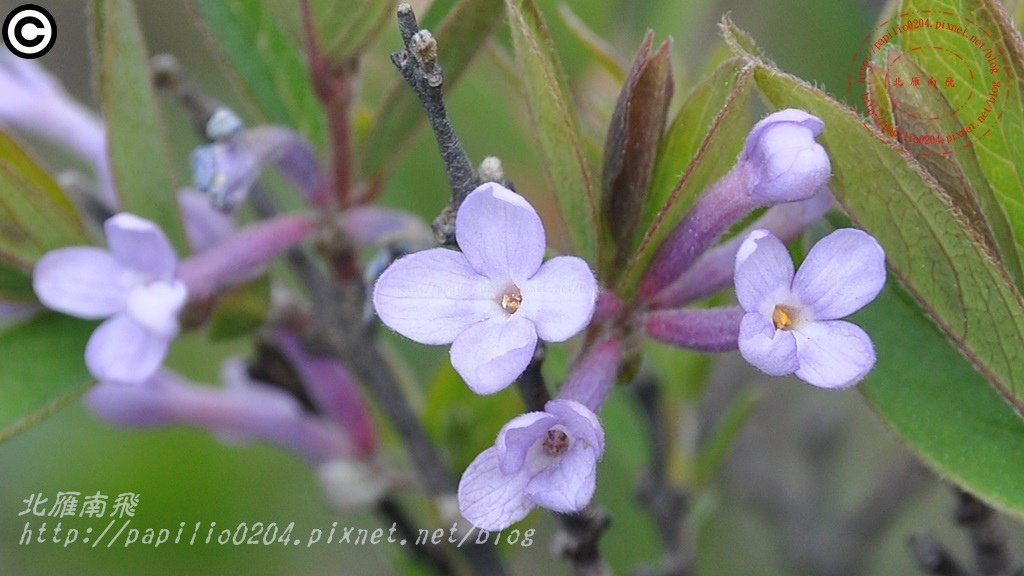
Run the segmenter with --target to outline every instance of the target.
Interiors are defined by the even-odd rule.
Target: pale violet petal
[[[151,332],[160,337],[169,339],[174,337],[179,330],[178,315],[187,300],[187,291],[183,281],[174,282],[155,282],[134,288],[129,294],[127,300],[127,311],[132,318]]]
[[[737,298],[742,308],[748,312],[760,311],[768,315],[780,299],[787,299],[793,276],[793,263],[784,245],[767,230],[753,230],[744,240],[737,253],[734,279]]]
[[[128,213],[120,213],[106,220],[104,226],[108,244],[115,259],[124,266],[155,279],[170,280],[175,276],[177,259],[173,248],[163,231],[153,222]]]
[[[523,466],[530,448],[545,436],[548,430],[557,423],[557,418],[546,412],[539,411],[523,414],[514,418],[505,425],[499,433],[495,445],[500,465],[503,472],[509,474],[519,471]]]
[[[886,275],[884,250],[874,238],[861,230],[848,228],[837,230],[817,242],[809,252],[793,280],[793,292],[813,318],[821,320],[830,320],[842,318],[856,311],[875,298],[885,284]]]
[[[580,258],[571,256],[560,256],[545,262],[534,276],[519,285],[522,301],[517,313],[533,320],[539,337],[543,340],[551,342],[561,342],[570,338],[582,330],[590,321],[594,311],[598,290],[596,279],[588,264]]]
[[[594,448],[575,443],[559,460],[532,477],[526,487],[526,497],[535,504],[556,512],[565,513],[578,511],[587,506],[592,498],[596,487],[596,466],[598,455]]]
[[[458,497],[459,507],[463,517],[479,529],[491,531],[501,530],[526,517],[534,506],[525,496],[525,488],[530,479],[529,475],[524,471],[509,475],[503,473],[499,465],[496,448],[487,449],[477,456],[463,474],[458,487]]]
[[[506,316],[500,305],[501,287],[476,272],[461,253],[443,248],[434,248],[403,257],[386,269],[377,281],[372,298],[378,315],[384,324],[403,335],[423,344],[448,344],[470,326],[493,317]]]
[[[526,368],[533,357],[537,339],[533,323],[526,319],[513,316],[508,318],[498,318],[476,324],[464,331],[454,340],[450,352],[452,364],[473,391],[479,394],[490,394],[505,388],[515,380]]]
[[[40,301],[50,309],[87,319],[104,318],[120,311],[125,307],[128,290],[125,280],[126,272],[107,250],[94,247],[73,247],[55,250],[46,254],[37,262],[33,271],[33,288]]]
[[[752,312],[745,315],[740,324],[739,349],[744,359],[757,368],[771,376],[780,376],[794,373],[799,367],[796,342],[793,332],[776,329],[772,322],[760,313]]]
[[[560,399],[555,399],[545,404],[545,411],[557,417],[576,441],[582,441],[595,450],[596,458],[600,461],[604,448],[604,431],[596,415],[584,405],[576,401]]]
[[[456,237],[460,248],[476,271],[485,276],[500,281],[521,282],[534,275],[541,265],[546,247],[545,233],[540,218],[532,206],[521,196],[494,182],[489,182],[481,185],[469,194],[458,209]]]
[[[875,351],[869,336],[859,327],[846,321],[814,321],[801,323],[800,327],[795,331],[799,368],[796,372],[796,376],[813,385],[825,388],[842,388],[855,384],[866,376],[875,363]]]
[[[99,380],[126,383],[136,383],[143,382],[153,375],[160,366],[169,347],[170,339],[157,336],[123,312],[114,316],[104,322],[93,332],[86,346],[85,355],[86,364],[91,374]]]

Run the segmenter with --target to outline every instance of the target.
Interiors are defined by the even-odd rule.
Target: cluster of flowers
[[[815,140],[824,128],[820,119],[798,110],[782,110],[755,124],[735,165],[697,200],[653,258],[627,306],[616,294],[602,290],[587,262],[574,256],[557,256],[545,262],[546,236],[539,215],[523,197],[495,182],[485,183],[468,195],[457,213],[456,237],[460,251],[434,247],[400,258],[380,275],[373,293],[373,305],[383,324],[424,345],[450,344],[451,363],[473,391],[494,394],[512,384],[531,363],[539,340],[562,343],[590,327],[590,338],[556,397],[541,410],[520,415],[501,427],[494,446],[481,453],[463,474],[458,495],[462,515],[480,529],[499,530],[525,517],[536,505],[558,512],[580,511],[591,500],[606,439],[597,414],[616,381],[628,329],[680,347],[711,352],[738,350],[751,364],[771,375],[793,374],[815,386],[838,389],[859,382],[875,363],[873,344],[860,328],[841,319],[873,300],[885,282],[884,253],[873,237],[852,228],[835,231],[813,247],[797,272],[784,245],[832,208],[833,200],[826,186],[831,170],[828,154]],[[346,369],[338,361],[305,353],[295,332],[277,326],[267,332],[303,381],[319,410],[309,411],[286,392],[251,378],[238,358],[224,363],[223,389],[198,386],[160,367],[180,329],[179,317],[190,305],[207,303],[223,289],[251,279],[277,254],[305,240],[315,223],[305,213],[281,216],[238,230],[223,213],[242,202],[264,166],[274,164],[314,208],[326,204],[326,181],[311,148],[296,134],[280,126],[244,130],[233,117],[217,117],[208,132],[212,142],[193,153],[197,191],[185,189],[178,194],[192,255],[180,262],[165,234],[152,222],[118,210],[118,196],[107,167],[102,123],[68,97],[53,79],[29,61],[0,59],[0,90],[7,94],[0,109],[0,125],[33,131],[76,152],[95,168],[99,201],[115,214],[104,222],[108,247],[66,247],[43,256],[32,273],[38,300],[48,308],[87,319],[104,319],[85,348],[86,365],[99,382],[86,399],[96,414],[112,422],[139,427],[183,423],[209,428],[227,439],[260,438],[286,446],[305,457],[342,488],[329,491],[344,503],[348,481],[368,470],[352,464],[369,462],[377,446],[372,422]],[[352,235],[368,243],[406,217],[372,207],[349,213]],[[712,308],[690,305],[734,283],[739,306]],[[747,230],[720,242],[729,227],[758,208],[768,208]]]
[[[640,323],[648,336],[682,347],[706,351],[739,350],[750,363],[771,375],[793,374],[818,387],[837,388],[856,384],[874,365],[874,349],[868,336],[853,324],[840,320],[875,297],[885,282],[884,253],[875,240],[861,231],[843,228],[815,245],[797,274],[780,237],[790,240],[830,209],[834,201],[825,186],[831,170],[827,153],[814,139],[824,129],[821,120],[797,109],[772,114],[753,127],[735,167],[704,193],[659,250],[640,283],[633,306],[622,306],[615,294],[600,293],[594,274],[583,259],[563,255],[542,263],[547,243],[539,216],[523,197],[497,183],[485,183],[470,194],[457,212],[456,237],[461,252],[438,247],[401,258],[382,274],[374,290],[374,303],[381,321],[404,336],[425,344],[449,344],[452,364],[474,392],[488,395],[506,387],[522,374],[533,358],[538,339],[562,343],[593,323],[598,335],[584,351],[554,400],[540,411],[523,414],[502,426],[494,446],[479,454],[462,476],[458,495],[462,514],[480,529],[499,530],[525,517],[536,505],[561,513],[579,511],[590,502],[596,486],[596,467],[604,449],[604,432],[596,415],[617,378],[624,335],[619,327]],[[687,304],[716,292],[734,280],[739,306],[723,308],[682,308]],[[758,207],[771,206],[749,230],[724,243],[714,244],[730,226]]]

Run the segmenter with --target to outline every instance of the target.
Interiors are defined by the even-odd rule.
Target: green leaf
[[[313,0],[312,5],[316,31],[323,53],[328,60],[336,62],[359,56],[377,36],[394,15],[394,7],[392,3],[378,0]],[[286,0],[280,4],[293,13],[297,13],[294,0]]]
[[[1024,303],[1005,272],[979,242],[933,179],[915,162],[852,111],[810,85],[755,59],[757,87],[774,108],[797,107],[822,118],[825,128],[820,140],[832,159],[833,177],[830,183],[837,198],[856,225],[875,236],[886,251],[888,268],[898,277],[961,352],[972,362],[1014,407],[1024,410],[1024,364],[1019,356],[1024,348]],[[733,24],[726,22],[726,34]]]
[[[269,275],[264,274],[255,280],[239,286],[218,295],[214,311],[210,321],[209,338],[213,341],[227,340],[249,335],[263,325],[266,319],[270,301],[270,284]]]
[[[30,275],[25,271],[0,263],[0,299],[4,300],[25,301],[34,301],[36,297],[33,289]]]
[[[686,98],[666,132],[658,153],[649,193],[643,212],[641,223],[641,230],[649,229],[659,213],[668,202],[677,183],[697,154],[704,139],[714,125],[716,118],[736,92],[744,88],[736,85],[743,63],[737,58],[731,58],[723,63],[712,73],[693,88]],[[675,202],[681,206],[680,215],[693,204],[695,196],[677,198]]]
[[[5,440],[29,427],[66,405],[86,389],[93,380],[86,368],[83,357],[86,341],[97,324],[53,313],[46,313],[0,333],[0,357],[9,359],[0,375],[0,441]]]
[[[8,274],[8,265],[28,273],[36,260],[48,251],[65,246],[91,243],[73,205],[53,178],[16,142],[0,130],[0,262],[5,263],[1,291],[23,285],[12,269]]]
[[[899,22],[927,17],[931,25],[899,34],[899,44],[923,69],[936,78],[939,90],[957,109],[956,115],[960,123],[970,131],[970,144],[1010,224],[1020,262],[1024,263],[1024,129],[1024,53],[1020,36],[997,0],[903,0]],[[962,28],[963,32],[939,26],[939,22]],[[987,98],[997,83],[995,103]],[[947,86],[946,78],[953,79],[953,87]],[[1018,284],[1018,290],[1024,290],[1024,285]]]
[[[713,74],[711,82],[724,81],[729,88],[721,107],[716,109],[718,100],[723,94],[721,88],[706,83],[693,92],[670,129],[664,147],[669,150],[677,150],[680,155],[686,155],[692,144],[687,142],[681,132],[688,118],[692,118],[695,126],[700,126],[707,121],[709,111],[714,114],[705,133],[693,127],[702,137],[699,144],[693,152],[693,157],[679,176],[660,206],[655,206],[655,200],[649,204],[657,211],[639,243],[634,257],[630,260],[619,284],[620,293],[629,296],[657,250],[695,200],[707,187],[725,174],[735,162],[750,126],[748,116],[748,104],[752,84],[753,66],[745,66],[739,70],[733,82]],[[675,152],[666,151],[660,155],[657,177],[665,178],[672,170],[663,164],[679,161],[669,156]],[[663,181],[654,180],[651,197],[664,194]],[[727,63],[719,71],[726,75],[731,66]]]
[[[608,238],[602,244],[610,248],[603,253],[601,277],[607,281],[615,278],[631,255],[638,222],[649,191],[653,166],[665,126],[668,109],[674,89],[672,79],[670,56],[671,42],[666,40],[652,56],[653,32],[648,31],[636,56],[618,99],[610,122],[605,142],[602,181],[602,231]]]
[[[877,363],[865,381],[858,386],[871,405],[896,433],[926,462],[938,472],[992,504],[1019,517],[1024,517],[1024,492],[1019,488],[1024,472],[1024,423],[962,356],[954,351],[930,322],[910,301],[908,296],[890,286],[873,302],[851,318],[871,335],[877,351]]]
[[[214,39],[231,66],[225,67],[242,82],[243,93],[257,109],[261,116],[260,121],[289,126],[304,134],[316,148],[323,148],[326,143],[326,119],[314,92],[303,55],[289,39],[266,3],[243,0],[194,0],[210,37]]]
[[[564,74],[542,16],[532,0],[506,0],[516,58],[521,71],[526,101],[548,181],[555,193],[575,252],[592,264],[597,262],[597,244],[598,214],[593,181],[577,127],[576,112],[565,89]]]
[[[992,254],[996,254],[1018,287],[1024,286],[1024,282],[1010,225],[979,165],[973,146],[964,140],[947,142],[944,135],[957,134],[964,128],[940,91],[906,85],[902,87],[887,87],[894,123],[888,126],[901,134],[901,143],[942,188]],[[899,49],[893,48],[878,55],[886,72],[882,77],[910,79],[918,77],[923,84],[929,75]]]
[[[176,190],[160,112],[153,92],[147,54],[133,3],[128,0],[97,0],[93,7],[95,39],[95,67],[98,79],[99,97],[107,129],[107,141],[110,164],[122,209],[157,223],[181,253],[187,246],[175,196]]]
[[[452,8],[452,0],[434,2],[421,20],[422,28],[430,28],[438,43],[438,59],[444,71],[444,90],[447,94],[455,87],[474,57],[483,50],[484,44],[497,28],[503,17],[502,0],[461,0]],[[426,124],[427,116],[413,91],[397,73],[396,78],[386,93],[364,146],[362,163],[365,175],[372,180],[383,180],[422,126]],[[438,21],[436,29],[430,27]]]

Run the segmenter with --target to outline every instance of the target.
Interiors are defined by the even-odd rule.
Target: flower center
[[[523,299],[520,289],[515,285],[513,284],[502,294],[500,303],[503,310],[510,315],[515,313],[519,308]]]
[[[775,306],[772,315],[772,320],[775,327],[781,330],[789,330],[798,319],[798,311],[796,308],[780,304]]]
[[[543,448],[548,455],[553,457],[560,456],[568,450],[569,446],[569,436],[563,431],[556,428],[552,428],[547,431],[546,437],[543,443]]]

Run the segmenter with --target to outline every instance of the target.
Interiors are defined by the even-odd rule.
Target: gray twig
[[[910,545],[920,568],[924,573],[936,576],[969,576],[968,572],[962,568],[949,551],[931,535],[924,533],[911,535]]]
[[[442,243],[454,244],[454,216],[464,199],[479,183],[477,175],[450,121],[443,100],[443,72],[437,58],[437,42],[429,31],[420,29],[414,12],[410,4],[402,3],[397,10],[397,17],[404,50],[391,54],[391,60],[414,91],[425,109],[434,134],[452,193],[451,202],[435,221],[435,232]]]
[[[634,383],[632,388],[646,421],[651,454],[650,465],[638,480],[636,489],[638,498],[654,519],[662,542],[663,552],[661,566],[657,568],[642,568],[636,571],[637,575],[687,576],[693,572],[692,550],[685,528],[685,518],[689,508],[689,493],[671,484],[667,475],[666,455],[669,448],[666,442],[664,416],[660,399],[660,385],[653,375],[643,373]]]

